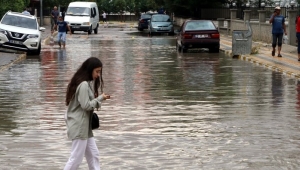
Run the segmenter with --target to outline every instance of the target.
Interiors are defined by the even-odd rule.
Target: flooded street
[[[159,36],[149,37],[144,33],[137,33],[135,28],[129,31],[121,31],[116,28],[101,28],[98,34],[89,35],[78,33],[68,36],[68,43],[66,49],[48,46],[44,47],[40,56],[30,56],[25,60],[0,73],[0,170],[62,170],[70,154],[71,141],[67,139],[65,123],[63,117],[66,111],[65,100],[65,93],[68,82],[82,62],[91,56],[99,57],[103,64],[104,92],[111,95],[111,99],[103,102],[102,109],[97,112],[101,121],[99,130],[93,130],[100,153],[101,169],[106,170],[115,169],[130,170],[157,169],[196,170],[201,169],[205,170],[286,169],[298,169],[300,162],[300,81],[249,62],[230,58],[222,53],[213,55],[204,50],[191,51],[183,54],[175,51],[175,36]],[[86,170],[88,167],[85,158],[79,169]]]

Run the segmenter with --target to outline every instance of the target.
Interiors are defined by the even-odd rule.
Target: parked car
[[[41,32],[39,31],[43,31],[46,29],[44,28],[39,26],[37,19],[35,16],[20,13],[8,11],[2,18],[0,24],[0,47],[26,51],[33,54],[39,54],[41,50]]]
[[[149,35],[152,35],[156,33],[168,33],[170,35],[174,35],[174,29],[173,22],[170,17],[169,15],[163,14],[153,14],[149,22],[148,31],[149,29]]]
[[[138,25],[137,29],[140,31],[143,31],[143,29],[148,29],[148,22],[151,18],[151,14],[147,13],[146,14],[142,14],[140,18],[139,17]]]
[[[219,32],[217,28],[211,20],[186,20],[182,25],[178,31],[178,34],[176,42],[176,46],[178,51],[182,51],[185,52],[189,49],[194,48],[208,48],[210,52],[214,52],[217,53],[219,52],[220,44],[220,36]]]

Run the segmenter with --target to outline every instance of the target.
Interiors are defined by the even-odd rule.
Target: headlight
[[[38,38],[40,36],[36,34],[30,34],[26,37],[29,39],[30,38]]]
[[[83,25],[90,25],[90,23],[88,22],[83,22]]]
[[[7,34],[6,30],[0,29],[0,33],[7,35],[5,34]]]

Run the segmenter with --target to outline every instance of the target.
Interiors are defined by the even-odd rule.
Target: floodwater
[[[104,91],[111,95],[111,99],[103,102],[102,109],[97,112],[101,121],[100,130],[93,130],[100,153],[101,169],[107,170],[114,169],[139,170],[148,169],[205,170],[228,169],[233,170],[256,169],[297,169],[300,165],[300,81],[257,65],[228,57],[223,54],[209,54],[203,49],[182,54],[176,52],[174,37],[164,36],[149,37],[133,33],[122,33],[112,36],[113,32],[104,32],[88,37],[75,34],[68,38],[68,44],[65,50],[54,47],[45,47],[40,57],[34,56],[0,73],[0,169],[7,170],[42,170],[52,170],[63,169],[70,153],[71,142],[67,138],[63,116],[66,111],[64,100],[67,83],[75,71],[85,59],[92,56],[99,57],[104,64],[103,75],[105,84]],[[79,168],[83,170],[88,169],[85,159]]]

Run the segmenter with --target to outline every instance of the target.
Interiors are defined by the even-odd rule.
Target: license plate
[[[207,34],[204,34],[200,35],[195,35],[195,38],[207,38],[209,36]]]
[[[168,28],[160,28],[160,30],[168,30]]]
[[[81,28],[78,26],[72,26],[72,28]]]
[[[22,45],[23,43],[24,42],[14,40],[10,40],[9,42],[15,44]]]

